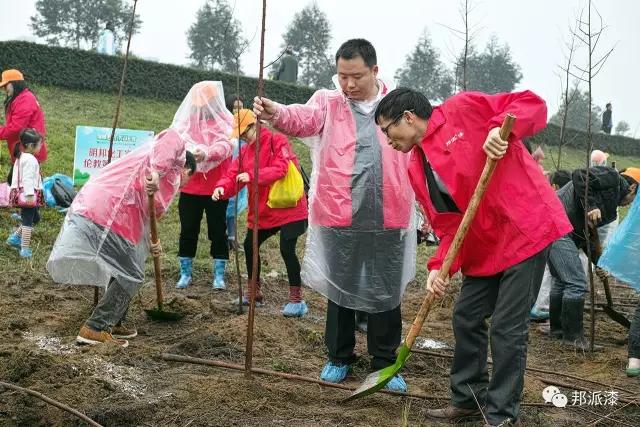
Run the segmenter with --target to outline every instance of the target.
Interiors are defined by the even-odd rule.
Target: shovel
[[[163,303],[162,280],[160,258],[153,256],[154,268],[154,273],[157,301],[157,308],[151,309],[145,309],[145,311],[152,320],[161,321],[176,321],[181,319],[185,315],[178,313],[168,312],[163,310]],[[151,238],[152,244],[156,244],[158,240],[157,223],[155,211],[155,206],[154,195],[150,194],[148,197],[148,205],[150,218]]]
[[[371,373],[364,381],[345,401],[351,400],[374,393],[384,387],[403,367],[409,355],[414,342],[420,331],[435,299],[435,295],[429,291],[425,298],[404,342],[399,348],[395,363],[381,370]],[[451,265],[455,259],[461,246],[491,177],[497,164],[496,160],[487,158],[482,174],[473,194],[468,207],[458,228],[454,238],[447,252],[442,266],[437,276],[445,281],[448,276]],[[500,136],[503,140],[507,140],[515,120],[515,115],[507,114],[500,130]]]
[[[605,271],[599,267],[595,267],[595,272],[597,276],[601,281],[604,288],[606,300],[606,304],[599,304],[599,305],[607,316],[627,329],[630,329],[631,322],[622,314],[614,309],[608,277]],[[592,237],[595,247],[596,257],[599,258],[602,253],[602,247],[597,230],[593,227],[590,234]]]

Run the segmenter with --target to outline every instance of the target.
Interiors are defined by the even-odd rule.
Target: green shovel
[[[426,296],[403,343],[399,348],[395,363],[381,370],[371,373],[364,381],[345,401],[351,400],[371,394],[381,389],[401,370],[410,354],[412,346],[422,327],[435,299],[435,295],[430,292]],[[451,265],[455,259],[471,224],[496,166],[497,161],[487,158],[483,171],[466,211],[446,255],[442,266],[439,272],[439,278],[447,280]],[[507,113],[500,130],[500,137],[504,140],[508,139],[515,120],[515,116]]]

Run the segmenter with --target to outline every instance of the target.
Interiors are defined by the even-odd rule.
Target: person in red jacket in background
[[[439,298],[444,295],[447,281],[436,278],[478,181],[487,157],[499,160],[495,171],[459,254],[451,267],[450,275],[461,269],[464,278],[453,314],[453,326],[456,344],[450,379],[452,402],[448,407],[427,411],[432,418],[458,420],[481,415],[478,405],[483,406],[488,425],[504,425],[518,421],[526,358],[529,313],[539,288],[551,243],[573,229],[560,202],[539,167],[520,140],[542,130],[546,124],[546,106],[543,100],[530,91],[491,95],[475,92],[462,92],[433,109],[424,95],[411,89],[399,88],[386,95],[377,108],[375,118],[394,149],[411,154],[408,174],[417,199],[422,205],[435,232],[441,240],[438,250],[428,263],[427,290]],[[507,142],[500,138],[499,129],[507,113],[513,113],[517,118]],[[488,335],[492,345],[493,371],[490,379],[487,370]],[[491,324],[488,334],[486,320],[490,316]]]
[[[14,69],[3,71],[0,87],[4,88],[7,96],[4,103],[5,117],[5,126],[0,125],[0,140],[6,140],[8,149],[11,159],[11,164],[15,163],[14,148],[19,142],[19,135],[22,130],[26,128],[34,128],[43,138],[46,134],[44,113],[34,94],[29,90],[21,72]],[[35,157],[41,163],[47,159],[47,149],[45,140],[43,139],[41,149]],[[10,171],[8,181],[12,180]]]
[[[301,285],[301,266],[295,251],[297,240],[307,230],[307,201],[304,194],[294,208],[270,208],[267,204],[270,186],[286,175],[291,160],[299,170],[299,164],[286,136],[261,126],[258,181],[259,189],[259,208],[257,226],[253,206],[254,195],[252,184],[254,180],[253,174],[256,155],[256,118],[252,110],[242,109],[234,116],[236,137],[247,142],[241,151],[239,157],[234,160],[227,173],[217,184],[212,196],[213,200],[226,199],[235,195],[238,190],[236,183],[237,181],[242,189],[247,184],[249,191],[248,229],[244,244],[247,273],[251,276],[253,256],[253,234],[257,229],[259,246],[270,237],[280,232],[280,252],[285,263],[289,281],[289,301],[282,310],[285,317],[302,317],[307,313],[308,307],[302,298]],[[260,288],[260,264],[258,270],[256,297],[256,305],[264,305],[264,297]],[[242,162],[242,168],[239,167],[239,158]]]

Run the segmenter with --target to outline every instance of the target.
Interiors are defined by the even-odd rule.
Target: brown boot
[[[481,411],[477,408],[471,409],[459,408],[452,405],[443,408],[437,409],[430,409],[426,411],[426,415],[431,418],[441,420],[447,420],[453,422],[461,421],[474,420],[482,417]]]
[[[137,336],[137,332],[136,328],[132,327],[128,327],[122,324],[123,323],[119,323],[113,327],[111,333],[114,338],[123,339],[129,339],[133,338]]]
[[[128,346],[128,341],[114,338],[111,334],[105,331],[95,331],[91,329],[85,325],[83,325],[78,334],[75,341],[79,344],[84,344],[95,345],[108,342],[112,342],[116,344],[125,348]]]

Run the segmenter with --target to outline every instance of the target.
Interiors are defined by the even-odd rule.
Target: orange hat
[[[202,107],[208,104],[209,100],[217,96],[219,92],[217,86],[212,82],[201,82],[194,85],[193,89],[195,89],[193,95],[193,104],[197,107]]]
[[[239,138],[246,130],[249,126],[256,123],[256,117],[251,109],[240,109],[237,113],[233,114],[234,120],[234,128],[232,136]],[[238,118],[240,119],[238,123]]]
[[[0,83],[0,87],[4,87],[5,86],[9,83],[13,81],[19,81],[24,80],[24,78],[23,74],[19,71],[15,69],[10,69],[3,72],[2,73],[2,80]]]
[[[625,175],[626,175],[632,178],[637,182],[640,183],[640,168],[634,167],[627,167],[625,171],[620,174]]]

